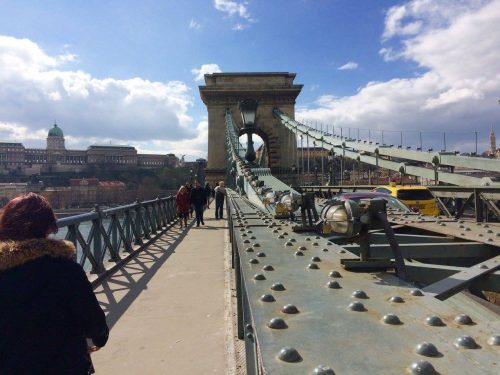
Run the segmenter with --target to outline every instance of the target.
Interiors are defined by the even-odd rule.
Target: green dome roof
[[[63,137],[63,131],[55,123],[53,128],[49,130],[48,135],[48,137]]]

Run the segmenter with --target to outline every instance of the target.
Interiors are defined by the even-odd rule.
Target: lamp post
[[[335,153],[333,148],[329,151],[328,156],[329,166],[330,168],[328,185],[331,186],[335,185],[334,168],[334,163]]]
[[[295,164],[294,163],[291,167],[292,177],[292,185],[296,185],[296,174],[297,168]]]
[[[191,168],[189,172],[190,172],[190,181],[192,184],[193,180],[193,169]]]
[[[315,184],[316,186],[319,185],[318,178],[318,166],[316,163],[314,167],[315,179]]]
[[[258,104],[256,100],[250,99],[245,99],[239,103],[239,107],[243,123],[243,132],[246,133],[248,138],[247,143],[247,150],[245,155],[245,159],[250,163],[253,163],[256,159],[256,155],[253,144],[252,135],[255,129],[255,121],[257,108]]]

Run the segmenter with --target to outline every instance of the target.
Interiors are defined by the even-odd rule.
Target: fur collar
[[[0,272],[24,264],[29,261],[37,259],[44,256],[48,256],[58,258],[64,258],[71,259],[75,256],[76,252],[75,248],[72,242],[63,240],[45,239],[27,239],[29,240],[17,241],[6,241],[0,242]]]

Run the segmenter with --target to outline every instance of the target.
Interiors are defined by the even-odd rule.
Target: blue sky
[[[244,2],[227,0],[140,1],[1,1],[0,16],[0,139],[22,141],[26,146],[43,147],[47,131],[55,119],[65,132],[68,148],[85,148],[92,143],[132,144],[144,152],[186,154],[190,159],[206,156],[206,109],[199,98],[197,86],[204,83],[198,79],[206,72],[285,71],[297,73],[296,83],[305,84],[297,103],[297,118],[319,123],[372,130],[374,136],[385,130],[386,137],[399,139],[399,131],[403,131],[406,145],[416,146],[419,131],[423,132],[425,146],[439,148],[443,131],[447,132],[447,148],[474,151],[473,132],[480,131],[480,150],[485,148],[490,127],[500,124],[500,27],[500,0],[412,0],[408,1],[298,0],[253,0]]]

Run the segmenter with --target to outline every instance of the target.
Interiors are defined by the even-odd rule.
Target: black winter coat
[[[204,188],[198,187],[200,188],[195,188],[191,190],[191,203],[196,206],[202,206],[206,204],[207,204],[207,198],[206,193]]]
[[[75,248],[71,242],[46,239],[33,239],[22,241],[0,241],[0,375],[33,374],[89,374],[91,366],[90,357],[87,353],[87,338],[92,339],[93,343],[100,347],[106,344],[109,333],[104,314],[97,301],[86,275],[81,266],[72,260],[75,254]]]

